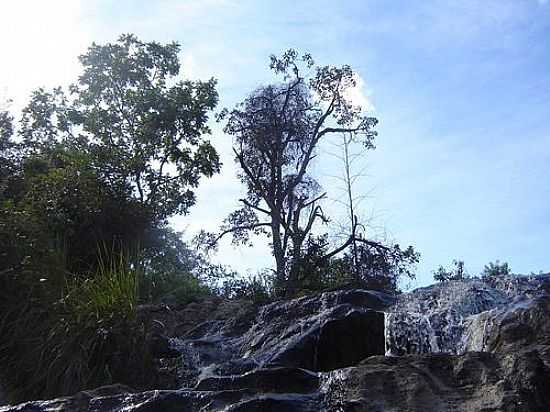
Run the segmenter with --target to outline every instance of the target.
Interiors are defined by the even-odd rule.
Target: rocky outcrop
[[[220,316],[219,312],[194,328],[188,327],[180,334],[176,326],[159,327],[154,344],[161,363],[172,366],[176,372],[170,389],[139,392],[118,385],[80,393],[70,397],[0,408],[2,412],[31,411],[302,411],[550,411],[550,277],[539,276],[480,281],[450,282],[423,288],[395,298],[382,293],[362,290],[334,291],[316,296],[272,303],[259,308],[251,306],[239,309],[235,316]],[[161,312],[166,316],[158,324],[166,326],[168,317],[176,319],[178,314]]]
[[[385,349],[384,332],[384,309],[393,303],[393,299],[387,295],[370,291],[355,290],[326,293],[318,296],[273,303],[231,319],[205,322],[182,337],[171,339],[172,346],[181,353],[181,362],[179,377],[179,386],[193,387],[202,379],[214,376],[233,376],[261,368],[285,366],[305,369],[316,372],[352,366],[368,356],[383,354]]]
[[[478,352],[472,352],[461,355],[433,354],[427,355],[412,355],[400,357],[371,357],[355,367],[331,372],[326,378],[322,389],[325,394],[325,408],[329,411],[446,411],[460,412],[481,411],[547,411],[550,404],[550,375],[537,353],[533,351],[516,354],[497,354]]]
[[[389,309],[386,318],[386,342],[388,355],[397,355],[431,353],[443,353],[460,354],[470,351],[493,351],[495,344],[493,340],[500,336],[499,327],[509,323],[522,324],[521,328],[527,327],[525,322],[531,322],[524,313],[527,308],[530,312],[544,313],[544,301],[550,294],[547,289],[550,282],[550,275],[530,276],[518,276],[510,275],[494,279],[445,282],[416,290],[398,297],[396,304]],[[548,323],[540,320],[545,325],[539,325],[547,337]]]

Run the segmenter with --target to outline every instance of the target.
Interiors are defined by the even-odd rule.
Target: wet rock
[[[356,310],[349,313],[344,317],[328,321],[322,326],[316,348],[316,360],[314,370],[328,371],[354,365],[370,356],[384,354],[385,349],[384,326],[384,316],[382,312]]]
[[[542,411],[547,411],[550,404],[550,373],[535,352],[520,354],[469,353],[462,355],[435,354],[422,356],[416,355],[401,357],[374,357],[366,360],[356,367],[330,372],[324,376],[322,390],[325,394],[323,409],[330,411],[441,411],[465,412],[474,411]]]
[[[194,390],[205,391],[218,391],[227,390],[250,389],[258,392],[269,393],[310,393],[317,390],[319,383],[319,378],[317,374],[307,370],[296,368],[279,367],[275,368],[258,369],[254,371],[240,375],[205,378],[198,383]]]
[[[8,398],[6,393],[1,384],[0,382],[0,406],[2,406],[8,404]]]
[[[504,319],[517,309],[531,307],[536,296],[548,296],[546,289],[550,281],[548,276],[510,276],[482,281],[477,279],[471,280],[446,282],[419,289],[399,297],[395,305],[390,308],[386,316],[386,346],[388,354],[395,355],[433,353],[444,353],[459,354],[473,350],[481,351],[490,350],[487,346],[489,337],[495,335],[492,329],[508,320]],[[521,336],[527,331],[520,331],[523,326],[517,325],[514,330]]]
[[[149,339],[150,351],[152,357],[157,358],[175,358],[179,357],[180,353],[171,346],[169,338],[166,337],[160,334],[155,334]]]
[[[115,384],[100,387],[92,390],[82,391],[77,393],[72,396],[45,401],[36,401],[23,403],[16,406],[12,406],[0,407],[0,411],[34,412],[73,411],[106,411],[111,410],[110,405],[114,406],[120,404],[119,399],[121,395],[128,396],[135,391],[125,385]],[[97,405],[92,408],[93,404]]]
[[[319,411],[319,406],[318,397],[314,396],[294,395],[264,395],[251,398],[231,406],[225,411],[232,412],[265,412],[269,411],[286,412],[315,412]]]
[[[384,313],[367,310],[352,310],[341,316],[333,316],[326,320],[313,325],[310,329],[301,334],[295,339],[290,341],[280,349],[278,353],[270,359],[268,363],[301,367],[316,371],[327,371],[354,365],[366,357],[384,353]]]
[[[240,309],[229,307],[222,313],[213,309],[211,317],[171,339],[164,338],[176,332],[175,324],[153,331],[159,339],[157,356],[172,356],[177,352],[178,358],[160,360],[174,363],[177,370],[177,389],[140,392],[121,387],[84,392],[70,397],[0,408],[1,412],[28,411],[184,411],[412,411],[462,412],[471,411],[550,411],[550,276],[506,277],[483,281],[448,282],[417,290],[394,298],[385,294],[361,290],[335,291],[288,301],[275,302],[260,308],[251,305]],[[165,324],[169,316],[177,320],[179,313],[150,311]]]
[[[385,294],[361,290],[329,292],[316,296],[271,303],[254,312],[250,311],[228,320],[212,320],[199,325],[181,338],[172,339],[173,346],[181,353],[182,362],[180,380],[182,386],[194,387],[199,380],[209,377],[242,374],[255,369],[281,366],[307,369],[313,371],[324,371],[353,365],[368,356],[384,353],[384,313],[372,309],[382,309],[393,303],[393,298]]]

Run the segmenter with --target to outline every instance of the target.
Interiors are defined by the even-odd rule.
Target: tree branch
[[[323,256],[320,260],[328,260],[334,256],[341,252],[351,245],[353,241],[356,241],[370,246],[379,249],[386,251],[386,252],[391,250],[389,248],[377,242],[371,241],[354,236],[350,236],[342,245],[331,252]]]
[[[271,212],[267,210],[253,204],[247,200],[243,198],[242,198],[238,200],[243,203],[245,205],[251,208],[268,215],[271,215]]]
[[[262,222],[260,223],[256,223],[248,225],[241,225],[232,227],[223,231],[211,242],[210,241],[210,246],[214,246],[221,238],[230,233],[232,233],[239,230],[252,230],[259,227],[270,226],[271,226],[271,223],[266,222]]]

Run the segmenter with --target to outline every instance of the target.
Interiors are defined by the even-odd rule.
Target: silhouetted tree
[[[240,178],[247,188],[247,196],[240,200],[243,206],[228,217],[222,231],[214,240],[232,232],[235,242],[248,242],[250,233],[268,233],[271,238],[271,243],[276,265],[276,282],[289,290],[295,288],[298,272],[298,266],[304,243],[316,223],[329,221],[319,202],[327,196],[309,170],[320,142],[332,133],[351,133],[367,147],[372,148],[376,133],[373,129],[377,122],[376,118],[364,116],[360,107],[353,105],[346,93],[356,85],[356,78],[350,67],[316,66],[308,53],[300,57],[296,51],[290,50],[280,57],[271,56],[271,68],[276,74],[282,76],[283,82],[258,88],[232,111],[223,113],[227,121],[225,132],[233,136],[235,159],[241,169]],[[327,259],[345,249],[354,240],[353,229],[350,238],[337,249],[327,253]],[[314,73],[310,76],[304,76],[303,68]]]
[[[340,256],[335,256],[330,259],[326,258],[329,245],[326,234],[321,236],[310,236],[306,242],[303,254],[298,267],[298,282],[301,289],[312,291],[328,289],[345,286],[351,286],[384,291],[394,293],[399,292],[399,280],[403,277],[413,279],[415,275],[414,269],[421,255],[411,246],[403,250],[398,244],[381,248],[378,244],[372,246],[367,243],[357,242],[356,248],[350,247]]]

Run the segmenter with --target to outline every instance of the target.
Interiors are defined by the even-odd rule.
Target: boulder
[[[412,355],[400,357],[373,357],[361,362],[358,366],[328,373],[323,377],[322,390],[324,397],[322,408],[327,411],[366,411],[370,412],[409,411],[466,412],[477,411],[492,412],[503,411],[526,412],[547,411],[550,404],[550,371],[546,368],[536,352],[529,352],[518,354],[499,354],[473,352],[462,355],[436,354],[424,355]]]

